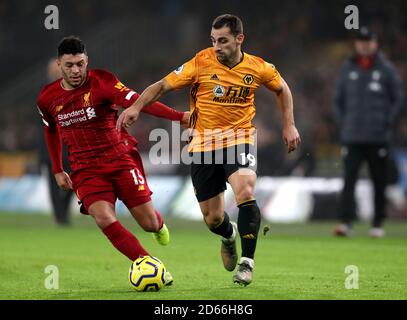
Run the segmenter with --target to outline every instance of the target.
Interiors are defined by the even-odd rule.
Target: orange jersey
[[[170,86],[176,90],[191,85],[190,100],[191,115],[190,124],[192,131],[192,139],[189,146],[189,152],[196,152],[209,151],[244,143],[254,144],[254,136],[255,128],[251,122],[256,112],[254,98],[255,90],[262,84],[271,90],[279,90],[282,80],[275,66],[258,57],[245,53],[241,62],[231,69],[217,60],[214,48],[208,48],[198,53],[195,57],[165,77]]]

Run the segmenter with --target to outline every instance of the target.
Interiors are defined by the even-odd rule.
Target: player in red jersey
[[[84,44],[79,38],[71,36],[63,39],[59,45],[57,62],[62,72],[62,78],[44,87],[38,98],[38,108],[44,124],[45,136],[55,178],[59,187],[63,189],[73,189],[82,203],[81,212],[92,216],[102,231],[118,250],[134,262],[140,255],[149,255],[134,235],[121,225],[116,216],[114,204],[117,198],[122,200],[140,226],[146,231],[151,232],[159,244],[166,245],[169,241],[169,233],[159,212],[155,210],[150,197],[152,193],[148,187],[141,159],[136,147],[137,141],[124,130],[118,132],[115,127],[118,116],[117,104],[127,109],[138,99],[139,94],[123,85],[112,73],[102,70],[87,70],[88,58]],[[160,103],[154,103],[142,110],[147,113],[186,124],[190,114],[178,112]],[[65,143],[68,149],[71,172],[69,176],[63,169],[61,158],[61,140]]]

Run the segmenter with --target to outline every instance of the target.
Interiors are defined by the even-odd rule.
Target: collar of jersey
[[[236,64],[234,66],[230,67],[227,65],[226,65],[219,61],[217,57],[216,58],[216,54],[215,57],[219,64],[221,64],[221,65],[226,67],[230,70],[231,70],[236,67],[243,62],[245,57],[245,53],[242,51],[241,50],[242,55],[242,59]]]

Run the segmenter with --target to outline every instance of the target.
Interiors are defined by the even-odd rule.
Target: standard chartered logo
[[[96,113],[93,107],[88,107],[86,110],[87,115],[88,119],[91,119],[96,117]]]
[[[71,126],[69,125],[75,124],[86,121],[91,119],[96,118],[96,113],[94,108],[93,107],[89,107],[85,109],[76,110],[69,113],[62,114],[58,114],[57,118],[58,118],[59,122],[62,127]]]
[[[59,114],[57,116],[58,120],[66,120],[72,118],[79,117],[84,115],[84,110],[82,109],[80,110],[75,110],[71,112],[67,113]]]

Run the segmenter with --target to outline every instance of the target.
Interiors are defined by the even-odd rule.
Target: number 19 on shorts
[[[245,166],[248,164],[251,167],[255,167],[256,165],[256,159],[254,155],[250,153],[246,154],[247,153],[240,153],[241,159],[241,164]]]

